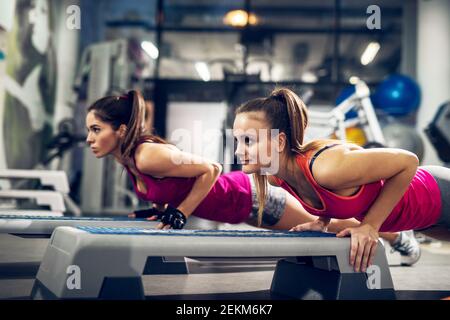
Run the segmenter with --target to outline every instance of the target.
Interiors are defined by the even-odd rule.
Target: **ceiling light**
[[[159,51],[158,49],[152,42],[148,41],[143,41],[141,44],[141,48],[153,59],[157,59],[159,55]]]
[[[223,20],[224,24],[229,25],[235,27],[243,27],[247,25],[247,21],[249,25],[255,25],[259,22],[258,21],[257,17],[253,14],[248,15],[247,11],[241,10],[235,10],[228,12],[225,16]]]
[[[301,80],[306,83],[316,83],[318,81],[318,77],[313,73],[309,71],[306,72],[301,75]]]
[[[361,63],[362,65],[366,65],[372,62],[378,52],[380,48],[380,44],[377,42],[370,42],[367,47],[363,53],[361,57]]]

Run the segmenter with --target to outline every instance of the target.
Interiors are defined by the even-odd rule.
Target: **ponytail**
[[[288,127],[285,133],[287,136],[291,151],[298,154],[301,154],[305,152],[304,139],[304,135],[308,122],[308,117],[306,105],[304,103],[294,92],[286,88],[281,88],[273,91],[269,98],[277,99],[281,101],[283,105],[282,107],[286,109],[288,117]]]
[[[268,182],[267,176],[266,175],[262,175],[258,173],[254,173],[253,175],[255,182],[256,192],[258,199],[259,206],[258,207],[257,222],[259,227],[261,227],[263,214],[264,209],[267,198]]]
[[[135,143],[145,132],[145,100],[139,92],[135,90],[130,90],[127,95],[127,100],[129,101],[129,105],[131,105],[131,115],[129,120],[127,124],[127,128],[125,136],[121,144],[121,151],[122,157],[126,159],[130,158],[135,147]]]

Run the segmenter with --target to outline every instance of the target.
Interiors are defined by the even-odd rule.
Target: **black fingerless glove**
[[[174,229],[182,229],[184,226],[186,222],[186,216],[179,210],[173,207],[167,205],[167,209],[161,214],[161,218],[160,219],[163,224],[169,225]]]
[[[148,218],[154,216],[158,216],[158,219],[160,219],[163,212],[160,211],[155,208],[151,208],[149,209],[138,210],[134,211],[134,213],[136,218]]]

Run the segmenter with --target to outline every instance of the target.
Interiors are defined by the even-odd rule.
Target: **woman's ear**
[[[118,130],[119,132],[119,138],[123,139],[125,136],[127,132],[127,126],[123,124],[121,125],[120,126]]]
[[[277,152],[281,153],[285,150],[287,143],[287,137],[285,133],[284,132],[280,132],[277,137],[276,141],[277,143],[275,149]]]

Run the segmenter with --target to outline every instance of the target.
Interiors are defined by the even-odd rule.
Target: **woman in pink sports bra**
[[[420,230],[426,234],[443,239],[450,239],[450,169],[437,166],[419,167],[418,157],[410,152],[401,149],[385,148],[366,150],[356,145],[334,140],[314,140],[308,143],[303,141],[308,122],[307,108],[299,97],[290,89],[275,89],[268,97],[254,99],[245,103],[237,109],[233,130],[237,143],[236,155],[242,160],[244,172],[256,174],[256,183],[261,191],[267,183],[282,187],[295,197],[310,214],[320,217],[314,221],[296,226],[291,230],[325,230],[331,218],[340,219],[356,218],[361,223],[338,232],[337,237],[351,236],[350,264],[358,271],[364,271],[372,262],[377,245],[380,232],[394,232],[406,230]],[[259,192],[260,202],[264,202],[264,194]]]
[[[147,133],[144,127],[145,112],[144,99],[138,91],[130,91],[127,95],[103,97],[89,107],[86,122],[88,133],[87,142],[97,159],[111,154],[127,171],[132,181],[137,195],[142,199],[154,203],[151,209],[136,212],[131,216],[146,217],[150,220],[160,220],[159,228],[182,228],[191,214],[211,220],[232,223],[244,222],[273,229],[289,229],[300,223],[312,222],[315,218],[305,211],[295,198],[281,188],[271,187],[267,189],[267,201],[263,207],[258,203],[257,190],[252,177],[240,171],[221,175],[221,165],[182,151],[158,137]],[[336,231],[358,223],[353,220],[332,222],[331,228]]]

